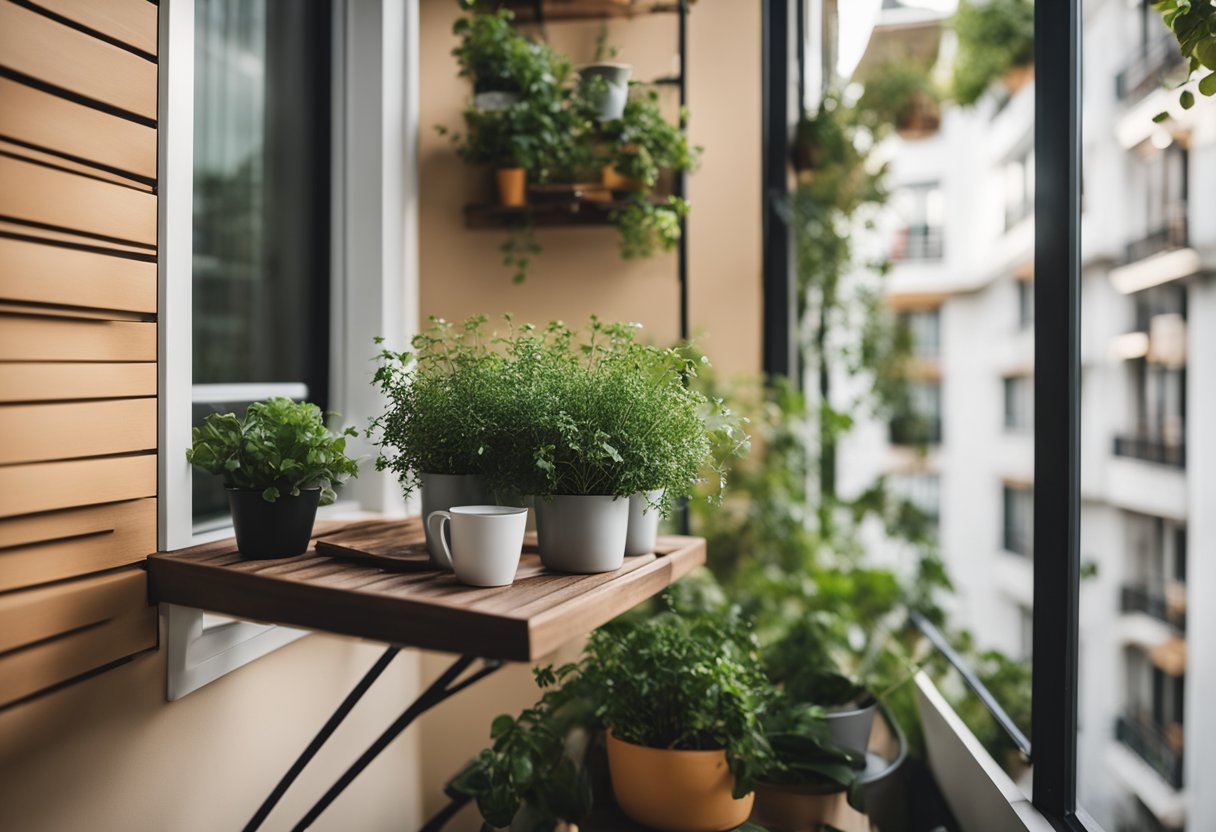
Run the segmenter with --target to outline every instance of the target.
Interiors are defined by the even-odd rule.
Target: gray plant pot
[[[628,528],[625,546],[625,556],[633,556],[647,554],[655,551],[660,516],[658,511],[650,506],[651,500],[657,500],[662,494],[662,490],[631,496],[629,500],[629,511]]]
[[[421,490],[422,514],[425,519],[434,511],[446,511],[455,506],[493,504],[489,492],[480,476],[472,475],[421,474],[421,476]],[[439,542],[433,539],[428,524],[424,523],[427,547],[432,567],[436,569],[450,569],[445,563]]]
[[[475,93],[474,104],[476,108],[484,112],[502,112],[508,110],[522,99],[519,92],[495,91]]]
[[[535,504],[540,558],[546,568],[558,571],[585,574],[613,571],[622,567],[629,519],[629,499],[608,496],[582,496],[558,495],[548,499],[537,498]]]
[[[828,729],[833,744],[845,750],[852,751],[864,756],[867,752],[875,715],[878,708],[878,701],[867,695],[866,705],[860,707],[846,706],[838,710],[828,710],[825,714]]]
[[[631,66],[627,64],[609,63],[589,64],[579,69],[580,78],[589,100],[595,108],[597,118],[602,121],[617,119],[621,118],[628,96]],[[592,84],[592,79],[603,78],[606,84]]]

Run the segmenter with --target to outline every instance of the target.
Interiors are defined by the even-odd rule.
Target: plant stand
[[[571,575],[549,572],[539,564],[534,535],[528,537],[515,583],[508,587],[478,588],[458,584],[453,574],[423,568],[425,544],[420,518],[318,524],[310,551],[293,559],[243,560],[231,539],[149,557],[149,588],[154,601],[200,608],[227,615],[380,641],[390,645],[335,710],[255,812],[244,830],[257,830],[311,760],[404,647],[415,647],[459,654],[446,671],[410,704],[332,785],[293,829],[306,830],[379,754],[420,715],[496,671],[506,661],[533,662],[567,642],[615,618],[705,562],[705,540],[686,536],[659,537],[657,552],[628,558],[618,571],[593,575]],[[316,542],[341,535],[342,540],[359,539],[361,552],[351,560],[317,551]],[[467,801],[456,796],[453,803],[422,828],[437,830]]]

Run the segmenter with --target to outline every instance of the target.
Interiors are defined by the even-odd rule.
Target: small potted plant
[[[589,104],[596,120],[605,121],[621,118],[628,98],[630,77],[632,69],[629,64],[612,62],[618,51],[608,43],[608,30],[606,24],[602,24],[597,38],[595,54],[593,62],[579,68],[580,94]]]
[[[221,477],[228,494],[238,550],[249,558],[296,557],[308,549],[317,507],[335,501],[334,486],[358,474],[358,462],[346,455],[346,438],[357,433],[352,427],[337,435],[326,428],[322,412],[316,405],[278,397],[250,404],[243,420],[231,413],[209,415],[201,426],[193,428],[192,447],[186,451],[187,461],[202,470]]]
[[[754,782],[770,763],[771,754],[760,719],[771,692],[761,670],[749,629],[734,616],[685,616],[663,613],[626,626],[607,627],[592,634],[580,670],[580,680],[597,706],[596,712],[606,731],[608,762],[613,794],[621,809],[632,819],[649,828],[690,832],[716,832],[740,826],[752,812]]]
[[[875,130],[893,127],[903,139],[918,139],[932,135],[940,126],[940,97],[927,71],[911,61],[891,61],[876,69],[865,82],[864,91],[858,102],[857,109]]]
[[[1034,0],[990,0],[981,4],[975,0],[961,0],[953,24],[958,37],[958,47],[953,70],[953,99],[963,106],[975,105],[994,82],[1002,80],[1011,94],[1030,80],[1034,58]]]
[[[638,191],[654,188],[663,170],[686,171],[695,170],[702,149],[691,145],[680,127],[664,118],[658,93],[651,88],[642,94],[636,86],[624,106],[620,117],[601,124],[602,137],[605,143],[604,185],[614,191]],[[681,124],[687,119],[687,112],[680,112]]]
[[[492,12],[479,10],[476,3],[465,3],[468,13],[455,21],[452,30],[461,42],[451,51],[459,66],[459,74],[473,84],[475,108],[488,112],[505,111],[537,90],[538,86],[553,84],[555,79],[564,79],[569,73],[569,61],[543,43],[536,42],[524,36],[513,26],[514,13],[503,7]]]
[[[493,169],[499,205],[517,207],[526,205],[528,169],[534,160],[532,138],[518,129],[519,120],[515,111],[519,104],[502,111],[488,111],[472,107],[463,112],[464,131],[449,133],[459,157],[470,164],[486,166]],[[436,128],[441,135],[449,135],[448,129],[441,125]]]

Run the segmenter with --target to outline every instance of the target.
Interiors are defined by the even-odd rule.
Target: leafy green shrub
[[[1198,85],[1199,92],[1206,96],[1216,96],[1216,6],[1208,0],[1154,0],[1153,8],[1161,14],[1163,21],[1176,37],[1182,56],[1187,62],[1188,80],[1205,67],[1213,72],[1200,79]],[[1195,100],[1193,93],[1184,89],[1180,94],[1179,101],[1183,109],[1189,109],[1194,106]],[[1160,122],[1168,118],[1168,113],[1160,113],[1153,120]]]
[[[981,3],[976,0],[961,0],[953,24],[958,36],[958,49],[953,72],[953,97],[960,105],[969,106],[977,102],[993,82],[1012,69],[1032,65],[1034,58],[1034,0],[991,0]]]
[[[375,467],[395,473],[407,497],[420,483],[421,474],[486,474],[486,465],[501,432],[505,401],[511,393],[505,385],[503,357],[490,349],[492,337],[484,331],[485,316],[469,318],[460,327],[433,317],[430,329],[413,337],[412,352],[381,351],[381,362],[372,381],[389,400],[385,413],[373,420],[367,435],[380,448]]]
[[[663,116],[657,91],[651,90],[644,94],[630,96],[620,118],[601,124],[602,137],[608,144],[608,162],[623,176],[635,179],[648,188],[656,184],[662,170],[687,171],[695,169],[698,165],[701,148],[691,146],[683,131]],[[686,111],[680,114],[681,123],[687,118]]]
[[[276,397],[249,405],[244,421],[230,413],[209,415],[201,426],[192,429],[192,448],[186,450],[186,458],[193,465],[213,475],[222,476],[225,488],[261,490],[264,501],[274,502],[282,495],[298,496],[302,489],[321,488],[321,505],[332,503],[336,496],[333,487],[358,473],[358,462],[346,455],[346,437],[358,435],[353,427],[335,435],[326,428],[321,410],[312,403],[297,403],[288,398]]]
[[[651,257],[656,251],[672,251],[682,235],[681,219],[688,213],[688,201],[671,195],[661,202],[654,202],[647,194],[639,193],[630,195],[623,207],[613,211],[611,218],[617,228],[619,236],[619,251],[623,259]]]
[[[926,69],[909,60],[887,62],[878,68],[865,80],[863,93],[857,103],[858,115],[874,130],[894,128],[901,130],[910,128],[935,129],[940,119],[939,105],[940,94]]]
[[[459,75],[472,81],[475,92],[501,91],[533,94],[568,78],[571,68],[569,60],[545,44],[531,40],[520,33],[512,23],[514,15],[509,9],[482,12],[475,3],[464,3],[468,14],[456,19],[451,32],[462,39],[452,52],[460,68]]]

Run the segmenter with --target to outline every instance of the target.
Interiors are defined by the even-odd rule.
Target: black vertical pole
[[[1035,452],[1033,664],[1032,701],[1033,803],[1048,817],[1067,822],[1076,810],[1077,668],[1079,587],[1080,459],[1079,447],[1080,385],[1080,249],[1081,88],[1080,83],[1081,0],[1054,0],[1035,3],[1035,56],[1037,77],[1035,111],[1036,196],[1035,201]]]
[[[763,371],[770,376],[779,375],[794,378],[796,371],[794,355],[795,321],[796,310],[792,269],[791,233],[787,218],[788,189],[790,70],[790,0],[762,0],[762,124],[763,324]]]
[[[678,249],[679,319],[680,339],[687,340],[690,336],[688,266],[687,218],[683,216],[680,220],[680,235]],[[678,78],[679,124],[682,131],[687,131],[684,114],[687,101],[687,21],[688,9],[687,0],[678,0],[678,57],[679,65]],[[687,173],[682,170],[677,173],[674,183],[675,197],[686,198]]]

